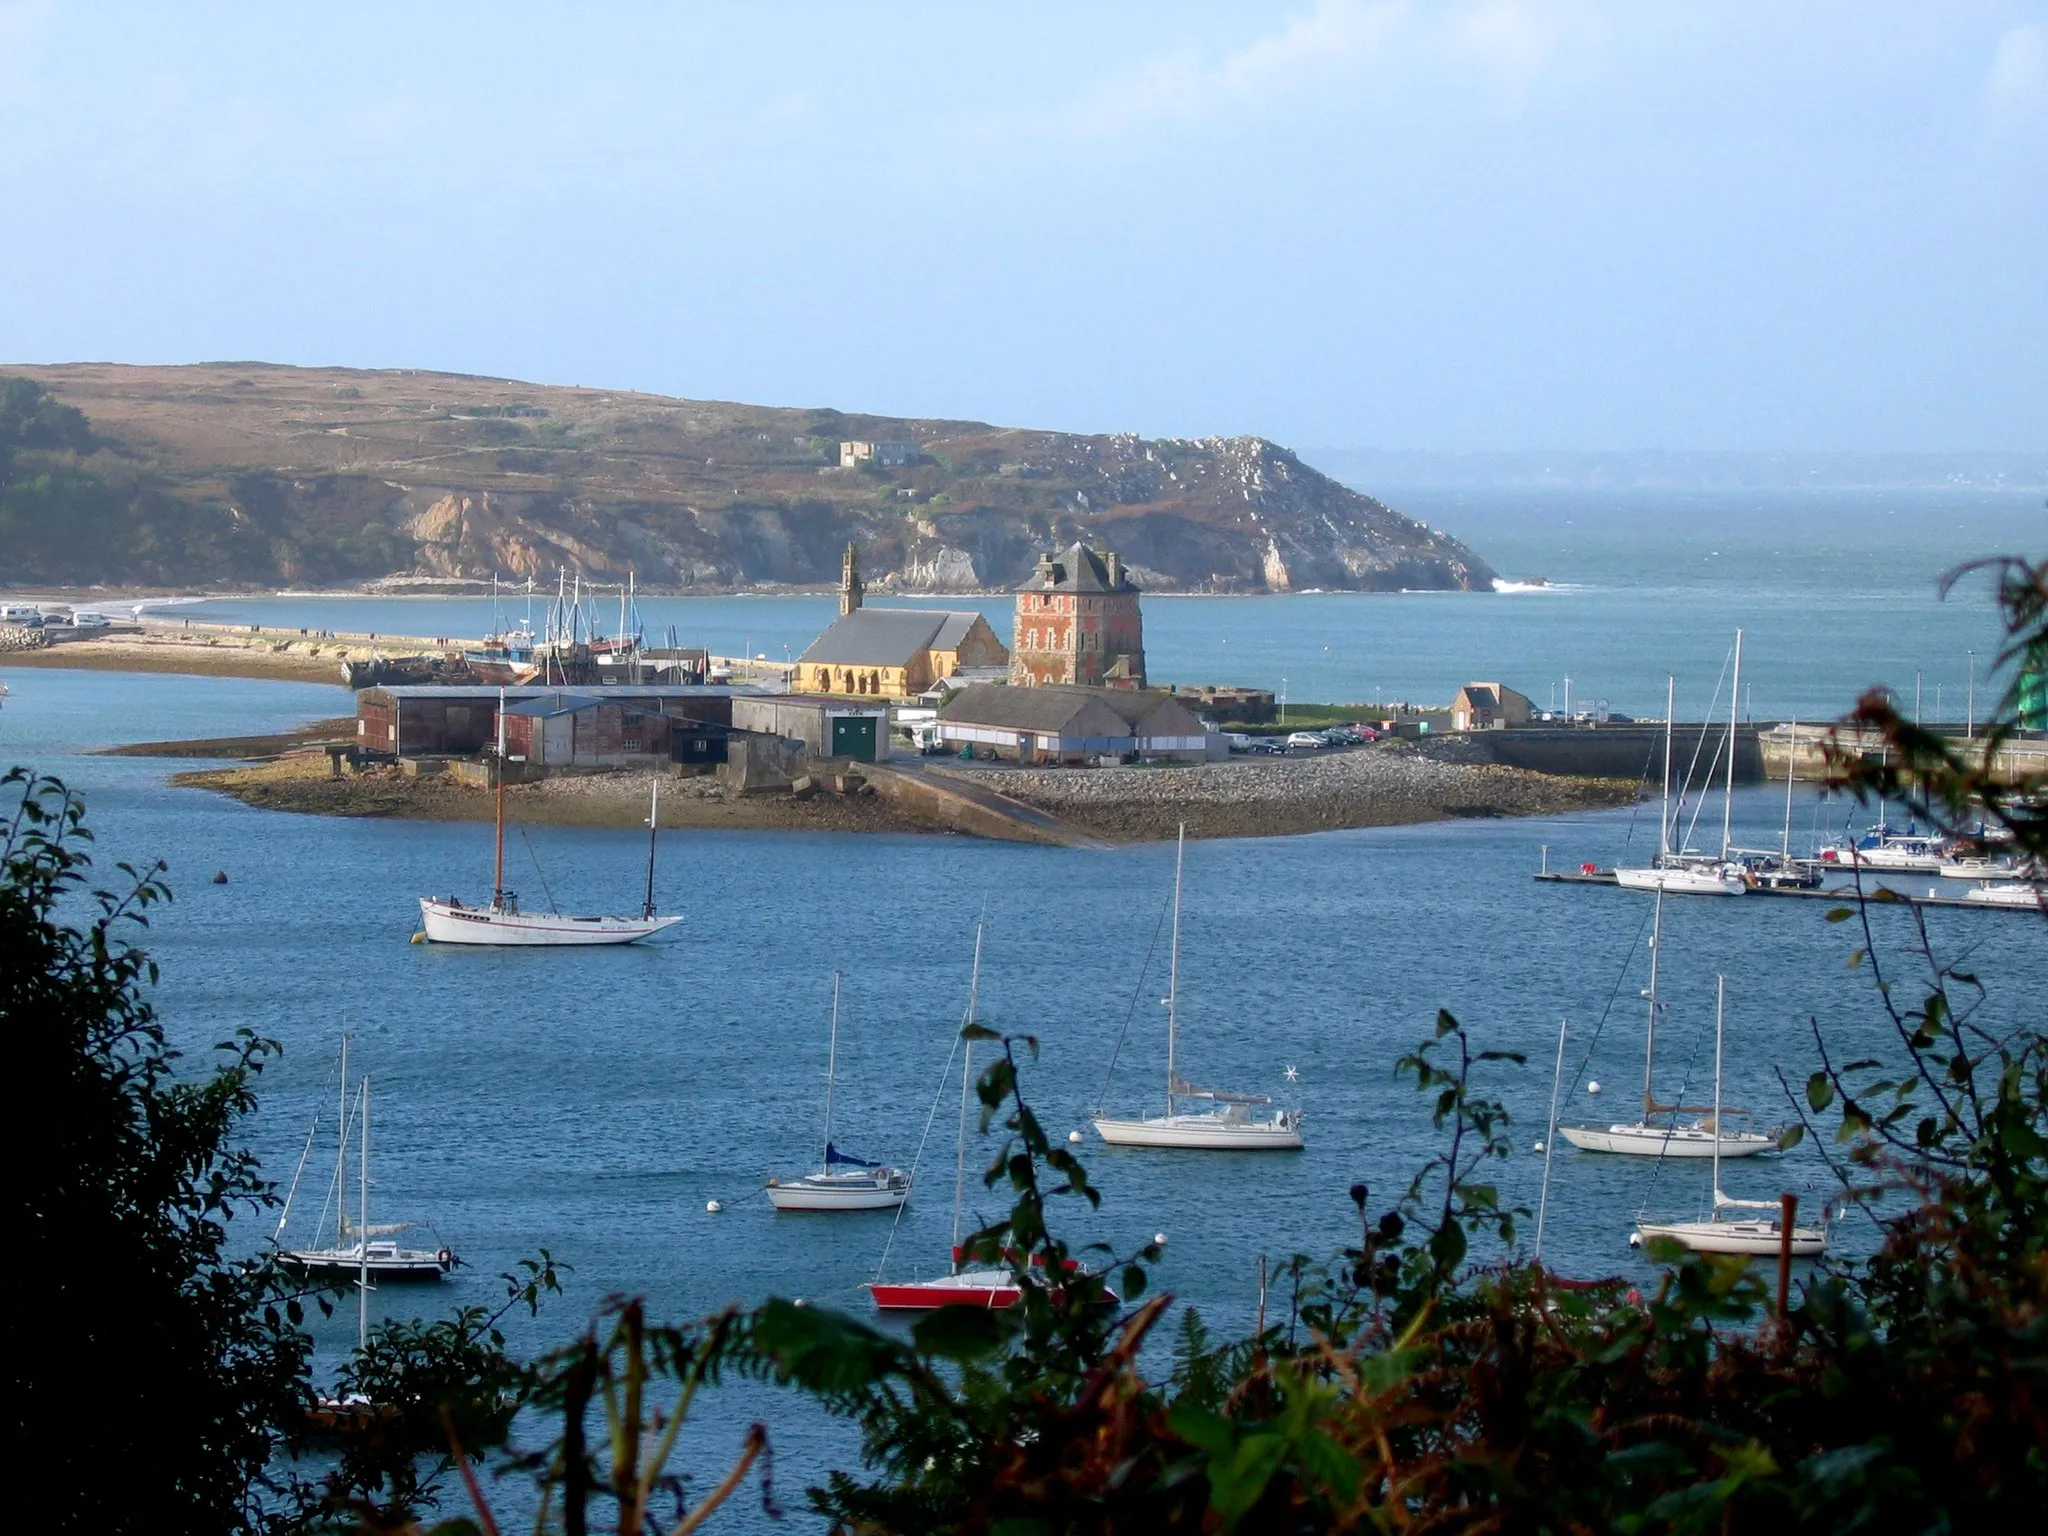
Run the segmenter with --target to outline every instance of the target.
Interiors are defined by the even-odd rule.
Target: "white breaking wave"
[[[1504,594],[1561,593],[1579,592],[1587,589],[1579,584],[1542,581],[1524,582],[1495,577],[1492,583],[1493,592]]]

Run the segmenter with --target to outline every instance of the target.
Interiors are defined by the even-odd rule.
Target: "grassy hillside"
[[[1080,538],[1118,548],[1149,588],[1224,591],[1483,587],[1493,574],[1467,547],[1334,482],[1263,439],[1154,440],[729,404],[422,372],[303,369],[243,363],[160,368],[97,364],[1,367],[0,410],[0,581],[204,585],[340,584],[410,573],[442,578],[547,577],[564,568],[609,581],[633,570],[645,587],[708,590],[835,582],[844,544],[858,542],[871,584],[908,590],[972,590],[1021,582],[1039,549]],[[915,463],[839,467],[841,439],[911,443]]]

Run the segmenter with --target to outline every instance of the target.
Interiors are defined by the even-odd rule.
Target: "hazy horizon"
[[[2041,453],[2048,439],[2048,2],[1638,5],[1612,0],[1359,0],[1141,8],[900,6],[868,12],[369,4],[329,13],[0,1],[0,187],[20,230],[0,253],[0,357],[164,363],[239,357],[289,364],[416,368],[674,395],[1152,437],[1257,434],[1306,452]]]

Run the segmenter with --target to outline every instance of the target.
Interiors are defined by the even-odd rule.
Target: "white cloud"
[[[2032,139],[2048,134],[2048,25],[2034,24],[2014,27],[2001,36],[1984,86],[1983,121],[1988,140]]]
[[[1291,17],[1282,28],[1213,63],[1188,49],[1150,61],[1132,73],[1106,82],[1064,114],[1063,127],[1081,136],[1110,136],[1147,123],[1195,121],[1219,112],[1262,108],[1344,76],[1362,62],[1384,53],[1412,12],[1408,0],[1321,0],[1311,11]]]

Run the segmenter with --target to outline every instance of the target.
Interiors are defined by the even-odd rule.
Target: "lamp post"
[[[1288,680],[1283,676],[1281,680],[1281,690],[1279,698],[1279,717],[1278,724],[1285,726],[1285,710],[1287,699]]]
[[[1922,674],[1916,668],[1914,721],[1917,727],[1921,722],[1922,684]]]
[[[1967,652],[1969,660],[1968,702],[1966,716],[1966,740],[1974,740],[1974,648]]]

